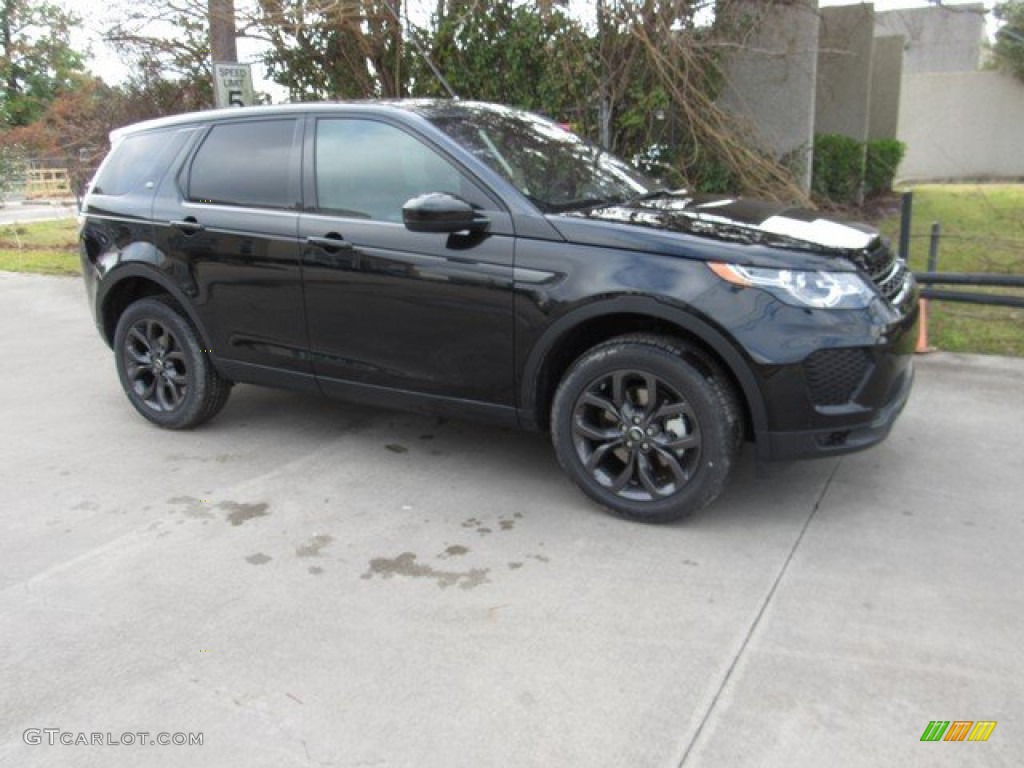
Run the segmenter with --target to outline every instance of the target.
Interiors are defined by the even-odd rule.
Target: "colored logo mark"
[[[930,721],[920,740],[925,741],[987,741],[998,721]]]

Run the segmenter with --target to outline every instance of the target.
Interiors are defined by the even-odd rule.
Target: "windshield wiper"
[[[629,199],[627,203],[633,203],[653,199],[660,197],[673,195],[675,191],[662,187]]]

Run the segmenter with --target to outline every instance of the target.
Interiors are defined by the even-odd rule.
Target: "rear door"
[[[274,368],[281,373],[306,374],[313,387],[305,326],[297,231],[301,194],[300,181],[302,118],[291,116],[236,120],[214,124],[199,141],[198,146],[179,173],[162,185],[154,206],[158,245],[186,272],[195,295],[194,300],[219,360],[228,363],[227,372],[245,379],[266,381]]]
[[[306,131],[307,205],[299,223],[310,343],[317,377],[324,391],[345,396],[366,396],[371,389],[382,387],[511,407],[513,403],[513,270],[514,242],[511,219],[504,207],[450,157],[408,127],[374,117],[311,117]],[[412,233],[402,224],[402,207],[409,199],[428,192],[448,192],[469,202],[491,221],[487,233]]]

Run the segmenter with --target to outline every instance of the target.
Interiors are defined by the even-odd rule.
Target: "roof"
[[[332,111],[345,112],[349,111],[410,112],[420,113],[442,111],[458,111],[460,106],[490,107],[496,109],[505,109],[501,106],[477,102],[465,102],[446,99],[393,99],[389,100],[375,100],[308,102],[248,107],[235,107],[186,113],[148,120],[119,128],[110,133],[111,144],[127,135],[142,131],[202,123],[225,118],[267,117],[279,115],[293,115],[313,111]]]

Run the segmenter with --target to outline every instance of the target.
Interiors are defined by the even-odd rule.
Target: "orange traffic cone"
[[[928,345],[928,299],[921,299],[920,304],[919,331],[915,353],[920,354],[934,353],[937,349]]]

